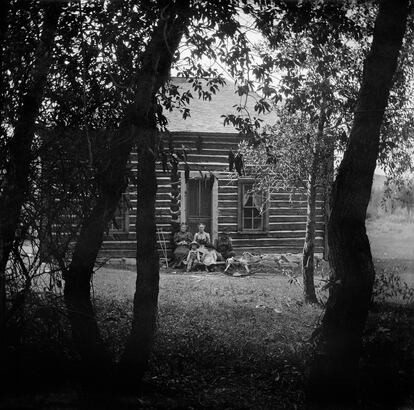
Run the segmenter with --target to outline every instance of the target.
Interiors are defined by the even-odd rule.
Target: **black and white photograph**
[[[0,312],[0,410],[251,410],[414,410],[414,0],[0,0]]]

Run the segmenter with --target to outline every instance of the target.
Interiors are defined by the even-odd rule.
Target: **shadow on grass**
[[[380,409],[407,409],[414,408],[414,304],[400,304],[383,302],[373,306],[368,320],[361,363],[361,398],[367,408]]]
[[[58,337],[46,337],[46,326],[27,330],[30,336],[20,347],[15,349],[6,374],[13,389],[9,391],[10,400],[1,402],[0,408],[33,409],[119,408],[124,409],[303,409],[306,366],[312,352],[309,337],[321,314],[320,308],[300,304],[300,292],[284,287],[282,279],[272,278],[268,284],[261,281],[251,283],[222,281],[215,278],[176,283],[176,276],[164,280],[160,300],[159,328],[149,371],[142,386],[142,394],[132,397],[122,397],[110,402],[107,396],[79,396],[77,361],[70,344],[70,335],[65,331]],[[382,303],[374,306],[368,321],[361,364],[360,388],[362,408],[373,409],[408,408],[413,403],[412,390],[414,383],[414,306]],[[97,302],[98,316],[103,334],[115,357],[120,355],[130,324],[131,300],[116,300],[99,296]]]

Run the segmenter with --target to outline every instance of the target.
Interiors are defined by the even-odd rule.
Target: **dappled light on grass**
[[[254,276],[242,278],[231,278],[218,273],[193,275],[177,274],[166,274],[161,276],[159,306],[159,325],[150,372],[146,380],[156,386],[156,390],[164,393],[158,405],[165,408],[171,407],[202,406],[218,408],[292,408],[303,403],[304,367],[310,352],[309,338],[321,314],[321,308],[302,304],[302,291],[298,286],[291,284],[286,276],[278,275]],[[122,327],[127,326],[132,293],[129,283],[133,283],[133,272],[102,270],[96,280],[96,291],[107,312],[112,311],[113,316],[118,316],[118,322],[109,316],[102,320],[111,344],[115,343],[114,336],[120,341],[125,332]],[[117,295],[112,295],[118,302],[103,301],[101,291],[110,292],[116,290],[111,281],[119,282],[118,276],[122,276],[121,286]],[[128,313],[122,312],[122,304]],[[123,295],[128,301],[121,302]]]

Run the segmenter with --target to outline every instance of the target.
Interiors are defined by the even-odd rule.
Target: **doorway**
[[[203,222],[206,226],[206,231],[211,234],[212,230],[212,191],[211,186],[208,180],[199,178],[200,179],[190,179],[187,184],[187,188],[186,209],[187,213],[186,218],[190,232],[194,233],[198,231],[198,224]]]

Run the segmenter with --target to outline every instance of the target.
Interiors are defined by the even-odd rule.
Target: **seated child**
[[[204,251],[202,259],[202,263],[204,264],[206,271],[211,271],[214,267],[217,261],[217,253],[213,246],[209,243],[208,243],[205,250]]]
[[[188,272],[194,269],[198,266],[202,264],[201,260],[201,256],[202,254],[199,249],[199,245],[196,241],[192,241],[190,245],[190,249],[187,256],[187,269],[186,267],[187,272]]]

